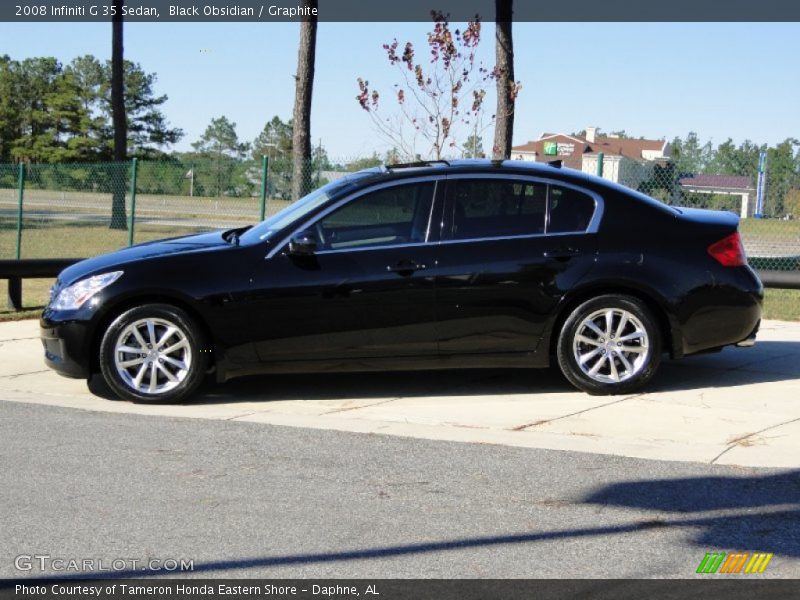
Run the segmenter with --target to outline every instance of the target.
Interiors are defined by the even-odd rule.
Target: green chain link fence
[[[0,258],[16,258],[15,248],[16,238],[16,222],[18,205],[19,185],[18,177],[19,169],[17,165],[5,164],[0,164]]]
[[[251,224],[287,206],[292,198],[292,164],[289,156],[242,161],[223,156],[217,159],[178,159],[116,163],[37,164],[25,165],[0,164],[0,259],[86,257],[150,240]],[[800,173],[790,170],[766,167],[761,175],[759,163],[716,165],[698,172],[682,171],[679,161],[633,160],[617,156],[594,155],[583,158],[583,170],[645,193],[670,205],[730,210],[742,216],[740,228],[751,265],[758,269],[800,271]],[[304,191],[310,191],[365,164],[328,161],[325,166],[312,162],[305,171]],[[794,303],[786,313],[800,319],[797,291],[786,296]]]
[[[293,190],[290,158],[258,161],[236,161],[224,157],[217,160],[132,161],[121,163],[32,164],[23,166],[0,163],[0,258],[48,258],[93,256],[135,243],[217,229],[238,227],[256,222],[286,206]],[[344,170],[310,168],[303,189],[309,191],[345,174]],[[20,192],[23,196],[21,221],[17,219]],[[21,190],[19,177],[20,169],[24,172]],[[17,249],[18,233],[21,243]]]
[[[84,257],[114,250],[126,245],[128,241],[126,216],[130,207],[129,188],[131,163],[106,163],[102,164],[34,164],[25,166],[25,174],[22,211],[20,258]]]

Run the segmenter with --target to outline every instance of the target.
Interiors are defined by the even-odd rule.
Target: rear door
[[[520,176],[481,175],[459,175],[448,178],[445,208],[445,233],[439,247],[436,285],[439,345],[442,355],[497,353],[529,353],[535,350],[541,338],[547,320],[563,295],[593,264],[596,247],[593,220],[602,202],[589,193],[566,184]]]

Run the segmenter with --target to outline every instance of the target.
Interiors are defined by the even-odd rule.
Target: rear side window
[[[547,187],[543,184],[510,180],[482,179],[473,180],[463,179],[456,179],[448,182],[448,193],[453,211],[453,239],[462,239],[510,236],[543,233],[545,226]]]
[[[548,233],[583,232],[588,228],[595,209],[595,203],[592,197],[586,194],[570,188],[554,185],[550,187],[550,203],[549,220],[547,229]]]

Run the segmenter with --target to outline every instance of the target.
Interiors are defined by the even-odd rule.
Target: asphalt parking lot
[[[730,348],[718,353],[665,362],[653,384],[644,392],[626,396],[594,397],[576,391],[554,370],[537,371],[487,370],[408,373],[341,374],[255,377],[210,386],[191,404],[170,406],[138,405],[111,399],[100,384],[91,387],[101,395],[92,394],[84,381],[64,379],[44,367],[36,321],[0,323],[0,400],[106,412],[237,421],[440,440],[595,453],[639,458],[759,467],[791,468],[800,466],[800,323],[764,321],[755,348]]]
[[[800,576],[800,471],[627,458],[607,455],[431,440],[229,421],[103,413],[23,403],[5,403],[0,414],[0,511],[5,516],[0,539],[0,578],[80,578],[82,573],[17,561],[33,555],[74,561],[94,560],[93,573],[124,559],[122,575],[176,576],[149,561],[193,561],[181,576],[296,578],[577,578],[708,577],[694,573],[707,552],[774,553],[766,573],[733,578],[795,578]]]
[[[692,577],[706,552],[774,552],[768,571],[755,577],[797,578],[800,574],[798,408],[800,324],[767,322],[757,346],[668,364],[648,392],[627,397],[593,398],[574,391],[556,372],[479,371],[253,378],[210,387],[195,403],[179,406],[136,405],[91,394],[84,382],[63,379],[43,367],[35,321],[0,324],[0,512],[7,516],[0,539],[0,578],[52,577],[76,579],[83,573],[19,568],[19,556],[40,555],[68,560],[125,561],[124,576],[176,576],[149,566],[151,561],[190,560],[193,568],[179,575],[199,577],[340,577],[595,578]]]

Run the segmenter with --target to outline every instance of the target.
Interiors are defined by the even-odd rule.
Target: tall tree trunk
[[[493,159],[508,159],[511,154],[514,118],[515,83],[514,74],[514,60],[512,30],[513,0],[495,0],[496,14],[496,41],[497,95],[496,122],[493,149]]]
[[[314,73],[317,24],[317,17],[312,15],[308,19],[301,22],[296,79],[296,91],[293,118],[293,165],[292,200],[296,200],[310,191],[312,166],[311,161],[311,144],[310,127],[311,107]],[[317,0],[304,0],[304,6],[311,8],[317,8]]]
[[[111,71],[111,102],[113,129],[113,161],[118,162],[127,161],[127,122],[124,93],[124,57],[122,8],[125,0],[114,0],[113,5],[117,12],[112,18],[112,48]],[[111,222],[110,227],[114,229],[127,229],[126,208],[125,210],[126,169],[116,164],[112,173],[112,185],[113,193]]]

